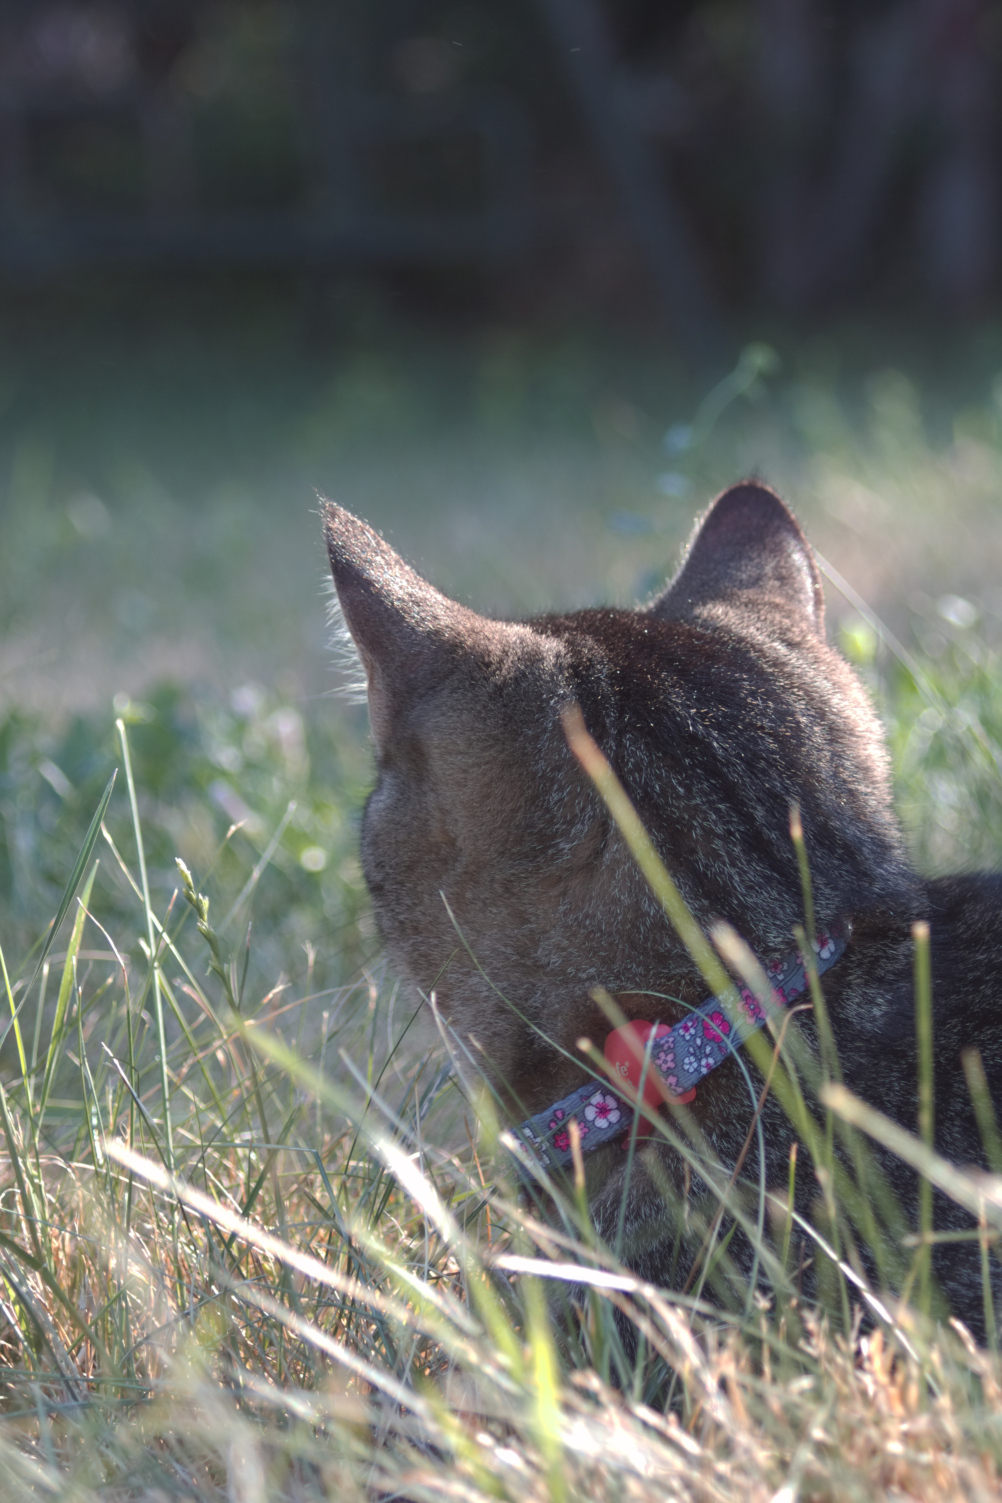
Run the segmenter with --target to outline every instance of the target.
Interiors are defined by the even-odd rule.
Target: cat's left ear
[[[812,550],[794,517],[772,489],[750,480],[729,488],[715,501],[693,535],[680,568],[673,581],[649,609],[651,613],[665,620],[694,620],[717,604],[734,607],[760,615],[782,613],[824,637],[824,598],[821,578]]]
[[[323,511],[324,532],[334,583],[346,624],[358,650],[366,674],[370,721],[377,749],[386,745],[399,714],[450,673],[458,659],[469,656],[492,630],[496,637],[504,628],[492,625],[442,594],[413,570],[365,523],[329,501]]]

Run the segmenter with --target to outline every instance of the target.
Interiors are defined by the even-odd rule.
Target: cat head
[[[547,1038],[571,1052],[581,1032],[605,1033],[589,995],[596,984],[628,998],[631,1016],[665,1016],[665,1006],[639,994],[654,991],[697,1000],[703,993],[689,958],[646,887],[598,797],[567,747],[560,711],[575,702],[632,798],[670,871],[700,922],[725,917],[765,956],[787,951],[803,910],[799,872],[789,833],[790,804],[800,806],[820,921],[860,917],[906,905],[912,881],[893,814],[882,733],[864,689],[825,636],[823,591],[813,554],[796,521],[773,491],[750,481],[724,492],[697,527],[675,578],[653,603],[633,610],[588,610],[516,623],[490,620],[451,600],[427,583],[364,523],[329,503],[323,522],[337,597],[365,670],[378,776],[362,824],[362,862],[381,934],[397,967],[438,1002],[485,1069],[529,1106],[552,1099],[570,1071]]]

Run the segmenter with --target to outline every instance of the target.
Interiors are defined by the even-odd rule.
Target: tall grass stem
[[[934,1076],[932,997],[929,925],[923,921],[917,921],[912,928],[914,947],[914,975],[918,1076],[918,1130],[923,1144],[931,1151],[934,1145]],[[926,1175],[920,1175],[918,1190],[919,1233],[924,1240],[918,1254],[920,1261],[918,1285],[919,1306],[927,1317],[930,1312],[932,1264],[933,1187]]]

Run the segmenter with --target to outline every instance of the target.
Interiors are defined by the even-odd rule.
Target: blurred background
[[[979,674],[978,700],[960,708],[985,741],[1002,607],[1002,204],[1002,9],[983,0],[541,0],[436,4],[433,0],[2,0],[0,37],[0,902],[27,936],[73,865],[68,832],[85,826],[117,752],[114,717],[129,727],[150,834],[153,888],[169,898],[175,852],[205,870],[230,824],[231,888],[269,851],[275,973],[322,939],[318,914],[337,915],[348,969],[373,948],[354,854],[357,811],[369,774],[364,712],[333,696],[338,657],[329,650],[317,491],[364,515],[440,585],[482,610],[513,614],[643,596],[666,577],[695,516],[722,485],[755,472],[786,494],[849,593],[831,590],[832,625],[881,694],[900,657],[882,646],[854,589],[945,684]],[[958,782],[956,739],[944,741],[941,785],[928,748],[947,722],[939,699],[904,710],[889,706],[908,826],[927,865],[998,859],[996,794]]]

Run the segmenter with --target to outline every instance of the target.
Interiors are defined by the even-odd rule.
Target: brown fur
[[[572,1057],[582,1033],[601,1039],[609,1027],[588,997],[597,983],[620,996],[630,1015],[674,1022],[682,1011],[662,998],[702,1001],[706,989],[567,747],[559,711],[575,701],[633,799],[692,911],[705,926],[722,916],[766,959],[788,953],[802,910],[800,878],[789,834],[789,805],[800,805],[820,925],[840,919],[852,925],[850,949],[824,982],[848,1085],[913,1128],[916,1110],[910,928],[917,917],[932,923],[937,1037],[937,1129],[942,1149],[963,1162],[980,1158],[980,1145],[957,1063],[961,1047],[980,1046],[993,1083],[1002,1080],[1002,1035],[993,973],[1002,884],[992,877],[923,883],[910,866],[893,809],[884,737],[868,697],[848,665],[825,639],[821,582],[808,543],[778,496],[750,481],[720,496],[697,529],[675,580],[652,605],[635,610],[591,610],[514,624],[485,619],[433,590],[362,522],[329,504],[324,528],[337,594],[366,671],[379,777],[362,820],[362,859],[381,932],[395,966],[438,1002],[519,1121],[582,1083]],[[676,1229],[654,1164],[640,1162],[630,1187],[625,1221],[630,1262],[648,1277],[664,1279]],[[749,1095],[734,1062],[727,1062],[700,1086],[693,1112],[720,1155],[733,1162],[749,1129]],[[971,1248],[958,1244],[938,1252],[938,1272],[963,1317],[979,1321],[980,1280]],[[589,1161],[590,1200],[599,1226],[614,1227],[623,1190],[623,1156],[612,1146]],[[769,1182],[783,1180],[791,1129],[771,1102],[764,1117]],[[682,1166],[671,1148],[655,1150],[672,1183],[682,1183]],[[890,1166],[906,1205],[915,1199],[911,1177]],[[937,1204],[942,1224],[962,1224],[952,1206]],[[800,1198],[807,1206],[817,1189],[805,1179]]]

